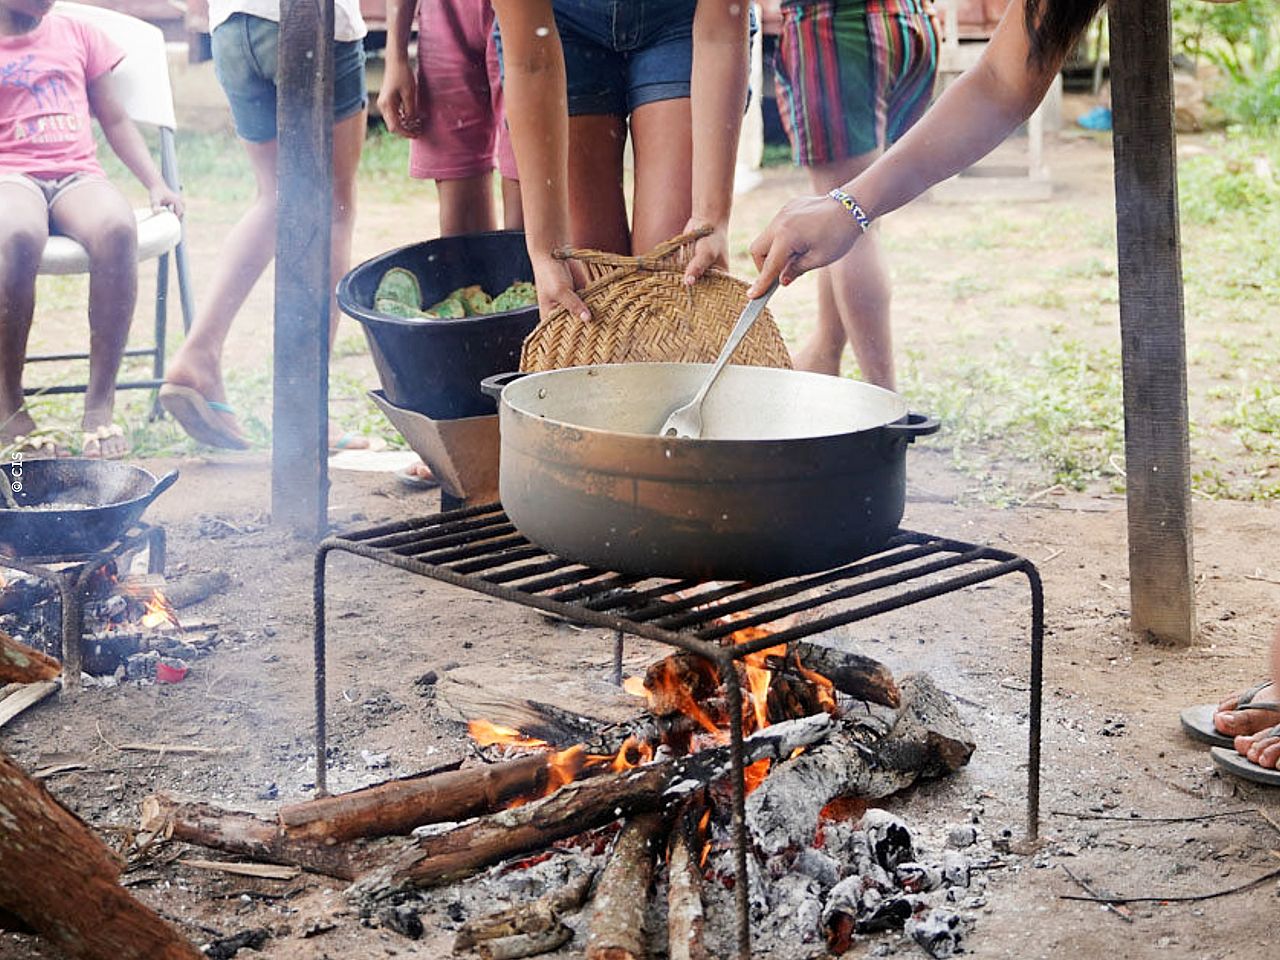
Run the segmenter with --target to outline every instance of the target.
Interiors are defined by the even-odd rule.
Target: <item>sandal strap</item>
[[[1271,679],[1266,679],[1247,689],[1239,695],[1237,702],[1236,709],[1263,709],[1260,707],[1251,707],[1254,698],[1264,689],[1272,684]]]

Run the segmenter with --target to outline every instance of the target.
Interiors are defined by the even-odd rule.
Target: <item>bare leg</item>
[[[50,210],[51,225],[86,248],[90,259],[89,313],[90,339],[89,375],[84,404],[83,429],[88,432],[111,426],[115,399],[115,384],[133,316],[137,292],[137,228],[130,203],[116,187],[102,180],[82,183],[61,196]],[[101,439],[97,455],[109,458],[120,457],[129,449],[122,435]]]
[[[635,160],[632,243],[632,253],[643,254],[657,244],[678,235],[688,223],[692,208],[692,130],[689,98],[652,102],[636,109],[630,119]]]
[[[625,254],[631,251],[622,177],[626,125],[622,118],[608,115],[572,116],[569,123],[569,204],[573,242],[576,246]]]
[[[170,361],[165,376],[166,381],[195,389],[207,399],[225,403],[227,399],[221,369],[222,350],[233,320],[274,255],[276,239],[276,191],[277,145],[273,141],[266,143],[244,143],[255,179],[257,191],[254,201],[224,239],[210,285],[186,339]],[[235,417],[228,413],[218,413],[226,428],[239,436],[243,436]]]
[[[440,236],[448,236],[491,231],[495,229],[497,221],[494,205],[492,172],[473,177],[436,181],[439,199]]]
[[[819,278],[820,288],[818,329],[796,354],[796,368],[828,373],[839,373],[838,351],[833,370],[831,357],[837,338],[844,336],[851,343],[864,380],[887,389],[895,389],[890,312],[891,293],[887,270],[879,246],[877,233],[875,228],[863,237],[846,256],[823,270]],[[868,167],[878,155],[878,151],[835,163],[811,168],[811,182],[816,192],[823,193],[850,180]]]
[[[524,226],[520,185],[518,180],[503,176],[501,180],[501,189],[503,204],[503,227],[507,230],[521,230]]]
[[[366,130],[366,111],[362,111],[339,122],[333,127],[333,185],[331,251],[331,291],[335,291],[338,280],[349,270],[356,211],[358,167]],[[337,306],[336,293],[331,293],[331,320],[330,335],[332,344],[340,315]]]
[[[0,442],[8,442],[16,436],[30,434],[36,425],[24,408],[22,374],[34,310],[35,284],[39,264],[48,235],[49,217],[47,206],[35,191],[14,183],[2,183],[0,187],[0,208],[6,212],[0,224]]]

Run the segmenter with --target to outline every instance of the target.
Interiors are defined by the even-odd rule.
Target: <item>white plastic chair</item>
[[[180,189],[174,135],[176,123],[164,38],[160,29],[134,17],[111,10],[59,0],[52,10],[91,23],[127,53],[113,73],[125,111],[136,124],[155,127],[159,130],[160,170],[167,184],[174,190]],[[163,383],[170,255],[174,257],[184,329],[189,329],[194,307],[181,221],[170,211],[153,212],[149,207],[134,211],[138,222],[138,261],[157,258],[154,343],[151,347],[126,349],[125,357],[152,356],[153,379],[117,382],[117,389],[155,389]],[[63,236],[51,236],[46,243],[38,273],[50,275],[84,274],[89,271],[89,254],[78,242]],[[83,393],[85,384],[27,388],[26,394]],[[88,352],[27,356],[27,362],[86,360]]]

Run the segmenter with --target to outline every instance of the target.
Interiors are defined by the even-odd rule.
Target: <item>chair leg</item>
[[[166,339],[169,274],[169,256],[166,252],[158,257],[157,264],[153,361],[153,378],[158,380],[163,378],[166,358]],[[162,415],[158,397],[158,391],[153,391],[150,420],[154,421]]]
[[[185,240],[181,240],[175,248],[174,257],[178,283],[180,303],[184,333],[189,333],[195,314],[194,298],[185,244]]]

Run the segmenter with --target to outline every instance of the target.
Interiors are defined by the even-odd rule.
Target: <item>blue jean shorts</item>
[[[692,62],[692,26],[697,0],[553,0],[553,8],[564,53],[567,78],[568,115],[603,115],[626,116],[639,107],[652,102],[690,97]],[[501,37],[497,45],[501,55]]]
[[[276,22],[244,13],[236,13],[214,29],[211,40],[216,76],[228,99],[237,133],[242,139],[254,143],[267,143],[277,138],[277,86],[279,26]],[[356,114],[367,105],[363,41],[335,41],[334,48],[334,123],[339,122]]]

